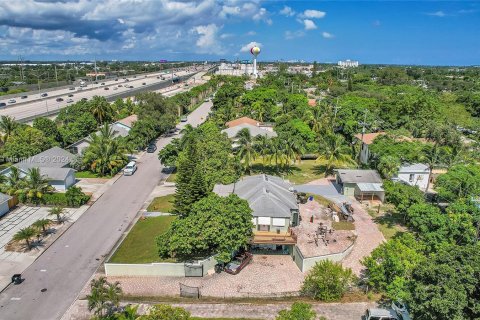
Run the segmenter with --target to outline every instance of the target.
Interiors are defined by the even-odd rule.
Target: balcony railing
[[[289,229],[286,233],[280,233],[280,234],[273,232],[259,231],[255,231],[251,241],[252,244],[296,244],[297,240],[297,236]]]

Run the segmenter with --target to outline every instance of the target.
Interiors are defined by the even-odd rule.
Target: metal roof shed
[[[374,200],[375,197],[379,198],[383,203],[384,199],[385,193],[381,183],[357,183],[356,185],[355,192],[355,196],[360,199],[361,203],[364,200]]]

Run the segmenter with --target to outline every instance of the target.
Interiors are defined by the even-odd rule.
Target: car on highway
[[[94,84],[98,84],[98,81],[95,81]]]
[[[109,90],[109,87],[104,87],[104,90]]]
[[[0,104],[0,108],[3,108],[7,106],[6,103],[2,102]]]
[[[114,80],[117,81],[118,81],[118,77],[117,79]]]
[[[65,100],[62,98],[57,98],[56,100],[57,102],[61,102]]]
[[[102,81],[101,85],[105,85],[104,81],[103,83]]]
[[[69,90],[75,90],[75,87],[70,87]]]
[[[125,176],[129,175],[133,175],[137,169],[137,166],[135,161],[130,161],[125,168],[124,167],[123,173]]]
[[[143,81],[142,85],[146,85],[145,81],[144,83]]]
[[[42,92],[41,97],[46,97],[49,95],[47,93],[43,93]]]
[[[134,88],[134,86],[130,85],[129,87],[130,89]]]
[[[25,99],[29,97],[27,95],[23,95],[22,97],[21,95],[21,99]]]
[[[133,77],[134,78],[136,78],[135,74]]]
[[[120,84],[119,83],[118,87],[122,87],[124,85]]]
[[[75,95],[73,94],[69,94],[68,97],[73,97]]]
[[[155,151],[157,148],[155,144],[153,143],[152,143],[148,145],[147,149],[147,153],[151,153],[155,152]]]
[[[70,103],[74,102],[74,100],[70,98],[71,99],[69,99],[65,102]]]
[[[11,99],[7,101],[12,104],[17,102],[16,101],[15,99]]]
[[[160,79],[160,77],[158,76],[155,78]]]
[[[125,82],[129,82],[130,80],[129,79],[125,79]]]

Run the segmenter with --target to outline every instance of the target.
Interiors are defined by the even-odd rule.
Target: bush
[[[276,320],[312,320],[316,319],[316,312],[311,309],[311,305],[306,303],[298,302],[294,302],[296,303],[293,303],[290,310],[281,310],[276,318]]]
[[[43,202],[45,205],[54,206],[60,206],[64,207],[67,206],[67,200],[65,194],[66,193],[52,193],[50,194],[44,194],[42,200],[43,198]]]
[[[329,260],[324,260],[316,263],[310,271],[304,281],[302,289],[302,293],[315,299],[325,301],[334,301],[341,298],[355,279],[351,269],[344,269],[341,264],[333,262]]]
[[[66,200],[67,205],[73,207],[79,207],[87,203],[90,198],[91,197],[82,192],[82,189],[79,187],[73,186],[69,188],[68,188],[65,194]]]

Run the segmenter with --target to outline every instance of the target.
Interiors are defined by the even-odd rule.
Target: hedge
[[[44,194],[42,200],[45,205],[53,206],[70,207],[79,207],[84,204],[87,203],[90,198],[90,196],[83,193],[80,188],[76,187],[72,187],[68,189],[66,193],[60,193]]]

